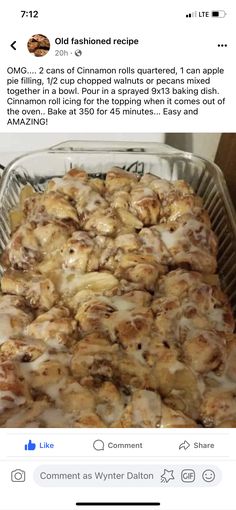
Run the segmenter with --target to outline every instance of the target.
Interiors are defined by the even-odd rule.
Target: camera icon
[[[14,482],[25,482],[26,476],[26,475],[25,471],[20,469],[16,469],[16,470],[11,471],[11,481]]]

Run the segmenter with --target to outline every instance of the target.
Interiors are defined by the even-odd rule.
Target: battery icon
[[[217,11],[213,11],[211,12],[211,16],[214,17],[224,18],[226,16],[226,12],[223,10],[219,10]]]

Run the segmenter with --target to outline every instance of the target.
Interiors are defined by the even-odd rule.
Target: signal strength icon
[[[190,18],[197,17],[197,11],[194,11],[194,12],[186,14],[186,18]]]

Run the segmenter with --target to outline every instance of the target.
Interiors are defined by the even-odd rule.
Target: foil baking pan
[[[236,216],[222,171],[215,163],[186,152],[181,152],[166,145],[157,143],[103,142],[71,140],[41,151],[27,153],[11,162],[4,170],[0,184],[0,252],[5,248],[10,238],[10,221],[8,211],[18,205],[20,190],[27,184],[31,184],[36,191],[42,191],[50,178],[63,176],[70,168],[81,167],[94,177],[103,177],[112,166],[118,166],[126,170],[141,175],[148,173],[170,180],[183,179],[191,185],[197,195],[203,198],[204,208],[208,211],[212,224],[212,228],[217,236],[219,244],[218,249],[218,270],[223,290],[227,293],[236,319]],[[0,275],[3,269],[0,265]]]

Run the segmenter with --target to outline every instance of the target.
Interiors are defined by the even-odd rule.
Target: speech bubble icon
[[[104,450],[105,445],[103,441],[99,439],[98,439],[94,441],[93,444],[93,448],[98,451],[100,451]]]

